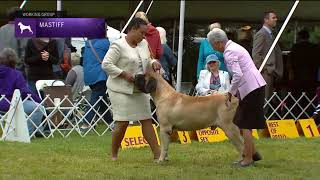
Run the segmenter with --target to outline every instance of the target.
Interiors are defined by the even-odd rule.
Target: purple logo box
[[[32,18],[18,18],[16,19],[15,20],[15,33],[16,37],[36,37],[36,19]]]
[[[101,38],[106,38],[105,20],[102,18],[15,18],[15,33],[16,37],[80,37]]]

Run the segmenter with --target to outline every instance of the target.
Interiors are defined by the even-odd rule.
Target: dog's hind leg
[[[225,123],[227,124],[220,123],[219,126],[225,133],[227,137],[231,140],[232,144],[236,147],[237,151],[240,153],[240,157],[242,155],[244,146],[242,137],[241,137],[239,128],[233,123],[231,122],[229,123]]]

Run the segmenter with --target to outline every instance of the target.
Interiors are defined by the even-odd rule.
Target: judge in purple
[[[247,50],[238,44],[228,39],[226,34],[222,29],[215,28],[209,32],[207,36],[209,41],[213,48],[223,53],[226,66],[232,77],[231,86],[229,92],[225,95],[227,95],[226,101],[230,101],[232,95],[238,97],[240,100],[234,119],[234,123],[240,128],[244,141],[243,159],[234,163],[240,167],[245,167],[253,165],[254,161],[261,160],[261,156],[256,150],[253,142],[252,129],[261,129],[265,128],[265,123],[263,107],[264,101],[265,87],[266,83],[262,76],[255,66],[251,57]]]

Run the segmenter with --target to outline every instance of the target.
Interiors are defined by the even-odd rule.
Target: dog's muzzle
[[[136,74],[134,80],[134,84],[137,88],[139,90],[145,93],[149,93],[153,92],[156,88],[157,82],[155,78],[151,77],[147,78],[149,79],[147,81],[144,74]]]

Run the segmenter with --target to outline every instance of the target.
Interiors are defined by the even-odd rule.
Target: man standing
[[[17,7],[13,7],[8,9],[7,14],[8,19],[8,23],[0,28],[0,50],[2,50],[5,48],[10,48],[14,49],[17,54],[19,59],[18,60],[17,64],[16,69],[22,72],[25,77],[25,70],[23,61],[25,52],[25,47],[27,42],[27,38],[16,38],[15,35],[15,30],[14,21],[16,17],[19,10],[19,8]]]
[[[273,28],[275,27],[278,19],[274,11],[269,11],[264,13],[264,22],[263,26],[254,36],[253,42],[252,57],[255,64],[258,69],[259,69],[275,38],[272,32]],[[272,52],[265,65],[261,73],[267,83],[265,90],[265,98],[269,99],[275,90],[274,86],[275,80],[281,79],[283,75],[283,65],[282,52],[279,45],[277,44]]]

